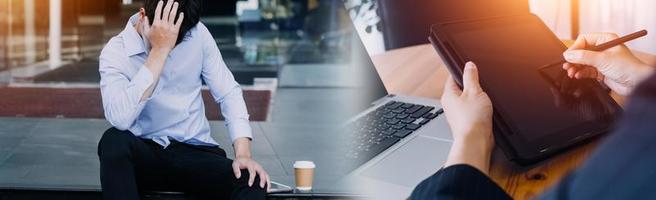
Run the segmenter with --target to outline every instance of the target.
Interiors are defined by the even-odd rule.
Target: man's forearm
[[[153,83],[149,87],[144,93],[141,99],[143,101],[149,98],[152,94],[158,82],[166,60],[170,51],[169,49],[152,49],[150,52],[148,57],[145,63],[145,67],[149,69],[152,74],[153,78]]]
[[[238,158],[251,158],[250,143],[251,142],[249,138],[242,137],[235,140],[233,144],[233,147],[235,151],[235,157]]]

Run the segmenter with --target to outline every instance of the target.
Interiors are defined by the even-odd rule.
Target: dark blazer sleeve
[[[592,199],[596,200],[605,199],[656,199],[656,187],[654,183],[656,177],[656,74],[639,85],[630,97],[623,115],[615,129],[581,167],[562,180],[559,184],[543,195],[540,199]]]
[[[440,170],[430,177],[421,182],[414,190],[410,198],[413,200],[431,200],[444,199],[448,200],[453,199],[461,200],[476,199],[512,199],[508,194],[489,178],[479,170],[469,165],[460,164],[448,167]]]

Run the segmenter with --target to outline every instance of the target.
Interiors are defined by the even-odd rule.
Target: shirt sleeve
[[[434,200],[443,199],[452,200],[466,200],[470,199],[474,200],[479,199],[495,199],[508,200],[512,199],[509,195],[488,177],[477,169],[471,166],[462,164],[463,165],[454,165],[440,170],[430,177],[420,183],[413,191],[410,199],[415,200]]]
[[[131,77],[127,75],[125,70],[127,66],[121,66],[120,61],[124,55],[118,50],[114,49],[110,43],[105,48],[101,54],[99,62],[99,70],[101,78],[100,84],[104,113],[107,120],[116,128],[120,130],[127,130],[132,126],[144,107],[149,98],[142,102],[141,99],[146,90],[153,84],[154,79],[150,70],[145,67],[141,67],[137,73]]]
[[[232,142],[239,138],[247,138],[252,139],[252,131],[249,122],[249,116],[240,85],[236,81],[223,60],[217,45],[208,30],[202,26],[200,33],[204,40],[204,57],[202,69],[202,78],[208,86],[211,94],[216,102],[220,105],[221,112],[225,119],[225,123]]]

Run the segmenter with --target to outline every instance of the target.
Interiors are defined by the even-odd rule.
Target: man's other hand
[[[261,188],[265,188],[265,184],[268,192],[270,185],[270,178],[266,171],[264,170],[262,166],[252,159],[250,149],[250,142],[251,142],[249,138],[242,137],[237,139],[233,142],[233,146],[235,151],[235,159],[232,165],[234,174],[238,180],[241,176],[241,170],[247,170],[249,173],[248,185],[252,186],[255,180],[256,175],[259,175],[260,179],[260,183],[259,184]]]
[[[256,175],[259,175],[260,179],[260,183],[259,184],[261,188],[265,188],[265,184],[267,191],[270,186],[270,180],[269,176],[266,171],[262,167],[262,166],[255,161],[249,157],[238,157],[233,161],[232,168],[233,166],[233,171],[235,175],[238,180],[241,176],[241,170],[246,169],[249,173],[248,186],[252,186],[255,180]]]

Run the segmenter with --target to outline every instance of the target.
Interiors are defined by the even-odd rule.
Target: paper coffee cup
[[[296,161],[293,166],[295,170],[295,175],[296,189],[301,190],[311,190],[312,188],[313,179],[315,164],[311,161]]]

